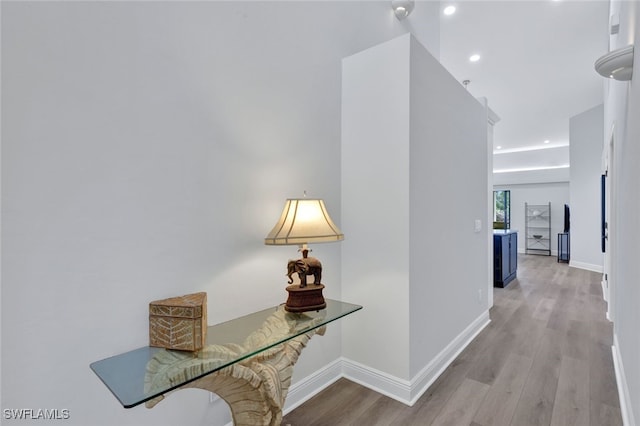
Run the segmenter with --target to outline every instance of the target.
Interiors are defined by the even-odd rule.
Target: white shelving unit
[[[528,254],[536,254],[551,255],[551,202],[547,204],[531,204],[525,203],[525,222],[526,226],[525,241],[525,252]]]

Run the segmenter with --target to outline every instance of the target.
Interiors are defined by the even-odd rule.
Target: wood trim
[[[488,326],[491,321],[488,309],[478,317],[464,330],[455,338],[426,366],[412,379],[412,397],[408,405],[412,406],[444,371],[484,328]]]
[[[290,388],[283,411],[285,415],[299,406],[341,378],[343,375],[342,359],[337,359],[332,362],[293,384]]]
[[[480,332],[490,323],[490,319],[488,309],[477,318],[455,338],[417,374],[410,381],[399,378],[347,359],[343,359],[343,377],[405,404],[409,406],[413,405],[431,385]]]
[[[343,358],[343,376],[349,380],[402,403],[406,405],[411,405],[411,382],[362,364],[355,361]]]
[[[405,380],[351,360],[342,357],[295,383],[290,388],[283,411],[285,415],[304,403],[342,377],[352,381],[409,406],[413,405],[431,385],[469,344],[490,322],[489,311],[487,310],[478,317],[454,339],[427,365],[411,380]]]
[[[621,414],[624,426],[636,426],[632,409],[633,405],[631,404],[631,400],[622,361],[619,350],[617,348],[619,347],[617,335],[614,332],[613,341],[614,345],[612,347],[612,355],[619,397]]]
[[[570,267],[572,267],[586,270],[598,273],[603,273],[603,266],[601,265],[592,264],[583,262],[579,262],[572,260],[571,260],[569,264]]]

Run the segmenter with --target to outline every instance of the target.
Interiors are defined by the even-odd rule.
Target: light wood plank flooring
[[[384,425],[395,426],[426,425],[477,426],[531,426],[535,425],[618,426],[622,424],[611,351],[613,326],[605,319],[606,305],[602,298],[599,274],[578,269],[557,263],[555,256],[519,255],[518,279],[504,289],[494,288],[494,306],[491,310],[491,323],[458,357],[414,405],[410,407],[347,380],[341,379],[284,417],[282,424],[291,426]]]

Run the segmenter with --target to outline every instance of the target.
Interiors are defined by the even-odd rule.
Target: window
[[[510,190],[498,190],[493,192],[493,229],[510,229]]]

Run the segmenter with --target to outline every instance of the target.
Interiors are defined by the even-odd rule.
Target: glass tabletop
[[[150,400],[192,381],[260,353],[361,309],[361,306],[329,299],[326,299],[327,307],[319,311],[296,313],[286,312],[283,305],[257,312],[207,328],[207,346],[196,352],[178,351],[152,347],[144,347],[92,363],[91,368],[125,408],[130,408]]]

